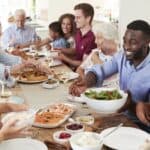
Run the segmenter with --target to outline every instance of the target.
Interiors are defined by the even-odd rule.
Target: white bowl
[[[121,90],[118,90],[119,92],[122,96],[122,98],[121,99],[113,100],[98,100],[90,98],[88,98],[84,93],[80,96],[86,101],[87,105],[93,109],[98,112],[110,114],[110,113],[114,113],[124,105],[127,99],[128,94]],[[111,91],[115,89],[111,88],[91,88],[93,89],[89,89],[86,91],[92,90],[97,92],[104,91]]]
[[[92,116],[78,116],[80,117],[76,117],[76,121],[82,124],[85,124],[90,125],[94,124],[94,117]]]
[[[67,131],[57,131],[53,134],[53,138],[56,142],[60,143],[64,143],[68,142],[72,135],[72,134]],[[59,138],[59,137],[61,133],[66,133],[70,135],[70,137],[62,139],[64,138],[60,139],[62,138]]]
[[[48,85],[47,81],[43,82],[42,85],[44,88],[50,89],[55,88],[59,86],[59,82],[56,80],[50,79],[56,82],[55,83],[49,84]]]
[[[73,150],[100,150],[102,146],[102,144],[100,142],[100,135],[98,133],[90,132],[81,132],[83,133],[79,133],[72,135],[72,136],[69,140],[70,143]]]
[[[74,134],[72,133],[77,133],[85,131],[84,130],[84,125],[83,125],[79,123],[73,122],[75,123],[70,123],[65,125],[65,130],[68,131],[68,132]],[[73,125],[75,124],[83,126],[82,127],[82,128],[74,130],[73,129],[69,129],[68,126]]]

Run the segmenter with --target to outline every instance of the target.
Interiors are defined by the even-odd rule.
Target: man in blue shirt
[[[77,81],[71,85],[70,90],[71,94],[79,96],[86,88],[91,87],[97,85],[97,86],[101,86],[104,79],[118,72],[119,72],[120,84],[120,89],[124,90],[125,91],[130,91],[132,98],[132,105],[134,109],[135,110],[128,110],[127,114],[135,123],[139,123],[139,120],[136,118],[135,111],[136,104],[140,102],[140,101],[145,102],[149,101],[150,87],[150,50],[149,46],[150,40],[150,25],[146,22],[141,20],[137,20],[132,22],[127,26],[127,29],[123,38],[123,50],[119,51],[116,55],[115,54],[111,61],[107,61],[102,65],[98,65],[98,64],[93,66],[86,75],[84,80],[79,82]],[[142,124],[142,128],[150,132],[150,127],[146,124],[147,125]],[[127,107],[130,108],[132,107]],[[150,124],[150,119],[149,122]]]
[[[9,47],[22,48],[29,47],[34,42],[40,38],[36,35],[36,34],[35,30],[29,26],[27,25],[25,25],[25,21],[26,15],[24,10],[20,9],[18,9],[17,11],[16,9],[15,16],[15,24],[11,25],[9,28],[4,31],[2,38],[2,45],[3,49],[7,49]]]

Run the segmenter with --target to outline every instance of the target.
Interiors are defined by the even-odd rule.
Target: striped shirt
[[[31,27],[27,25],[24,26],[24,28],[19,28],[14,24],[12,25],[4,31],[2,38],[2,47],[3,49],[7,49],[9,47],[15,47],[17,45],[21,44],[25,44],[35,41],[37,38],[38,40],[38,37],[34,29]]]

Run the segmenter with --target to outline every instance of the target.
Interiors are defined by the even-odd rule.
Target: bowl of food
[[[60,83],[56,80],[52,79],[48,79],[47,81],[43,82],[42,86],[45,88],[49,89],[54,88],[56,88],[59,84]]]
[[[102,146],[100,138],[100,135],[98,133],[90,132],[81,132],[83,133],[79,133],[72,135],[72,136],[69,140],[70,143],[73,150],[100,150]]]
[[[70,123],[65,126],[65,130],[69,132],[70,133],[77,133],[85,131],[84,130],[84,126],[82,124],[78,123]]]
[[[108,88],[90,88],[92,89],[88,89],[80,96],[86,101],[87,105],[98,112],[105,113],[114,113],[124,105],[127,99],[128,94],[123,91],[118,89]]]
[[[68,142],[72,135],[72,134],[67,131],[57,131],[53,134],[53,138],[56,142],[60,143],[64,143]]]
[[[82,124],[92,125],[94,122],[94,117],[92,116],[78,116],[80,117],[76,117],[76,121]]]

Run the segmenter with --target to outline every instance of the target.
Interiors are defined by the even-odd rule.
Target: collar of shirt
[[[14,25],[15,30],[25,30],[26,28],[25,24],[24,27],[20,28],[15,25],[15,27]]]

